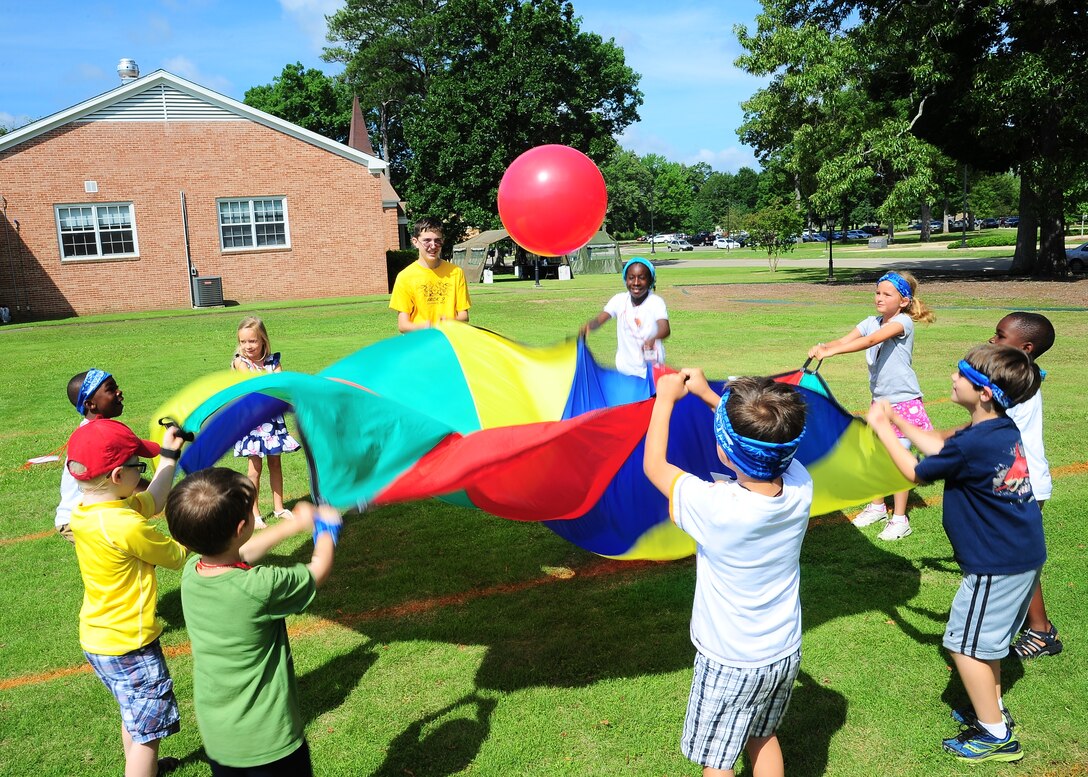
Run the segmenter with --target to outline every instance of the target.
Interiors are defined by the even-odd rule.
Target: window
[[[225,250],[277,247],[289,247],[289,232],[287,222],[286,200],[282,196],[257,199],[235,199],[218,201],[221,248]]]
[[[54,206],[62,259],[122,258],[138,256],[138,246],[131,203],[109,203],[109,204],[63,205]]]

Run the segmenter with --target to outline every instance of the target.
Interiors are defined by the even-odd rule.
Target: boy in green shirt
[[[295,520],[285,521],[255,535],[252,507],[257,492],[247,476],[227,468],[209,468],[188,476],[174,488],[167,501],[166,516],[173,537],[200,556],[191,558],[182,573],[182,606],[194,658],[194,704],[198,725],[213,775],[285,775],[305,777],[312,774],[310,752],[305,740],[285,617],[305,610],[331,572],[341,519],[335,510],[299,502],[293,509]],[[251,566],[288,536],[313,530],[315,544],[311,563],[288,566]]]

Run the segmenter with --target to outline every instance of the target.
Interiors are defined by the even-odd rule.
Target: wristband
[[[175,462],[179,460],[181,454],[180,450],[161,448],[160,453],[161,457]]]
[[[328,523],[320,519],[315,517],[314,524],[313,540],[315,545],[322,534],[326,534],[331,537],[334,547],[337,545],[342,524],[336,524]]]

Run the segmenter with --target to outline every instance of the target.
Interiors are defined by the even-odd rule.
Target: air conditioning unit
[[[204,307],[223,306],[224,302],[221,276],[195,276],[191,278],[193,303],[194,307],[200,308]]]

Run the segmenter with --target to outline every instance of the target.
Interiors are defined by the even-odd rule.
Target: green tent
[[[622,268],[619,247],[607,232],[601,230],[581,249],[565,256],[553,257],[538,257],[534,254],[512,250],[512,242],[506,229],[497,229],[482,232],[454,246],[451,261],[462,268],[468,282],[482,282],[484,268],[492,268],[496,261],[509,256],[512,263],[517,252],[522,253],[528,261],[522,269],[530,277],[532,262],[538,258],[546,261],[549,268],[566,265],[571,268],[572,274],[602,274],[619,273]]]

